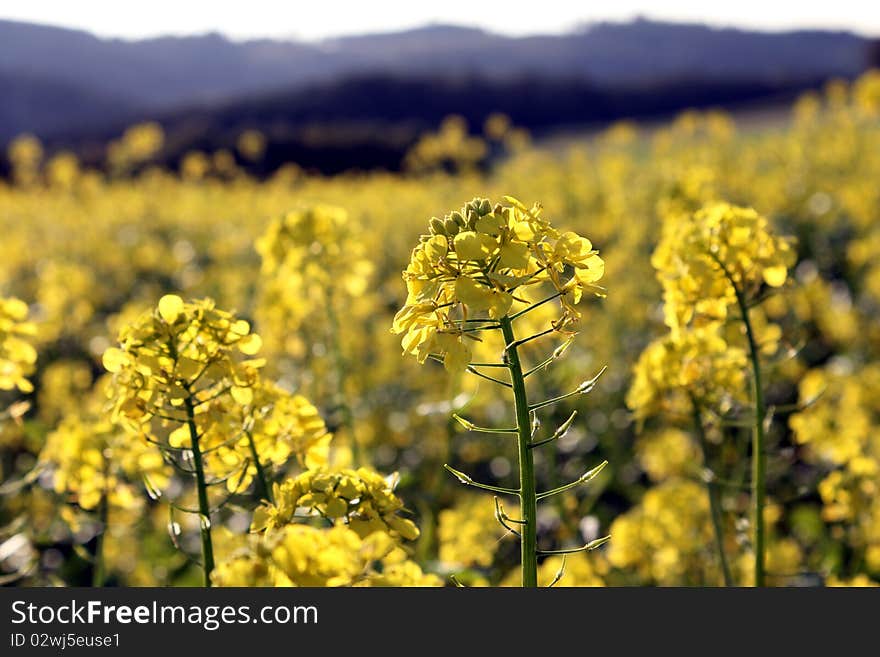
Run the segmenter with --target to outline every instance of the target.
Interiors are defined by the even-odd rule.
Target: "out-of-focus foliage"
[[[35,332],[35,326],[27,321],[28,307],[26,303],[16,298],[0,299],[0,390],[8,391],[16,389],[21,392],[28,393],[33,391],[33,386],[27,377],[33,373],[37,352],[27,338]]]
[[[358,533],[343,525],[324,530],[298,524],[287,526],[265,538],[250,537],[250,546],[233,555],[231,559],[221,564],[215,574],[215,583],[222,586],[437,586],[443,581],[437,576],[424,574],[418,565],[406,559],[404,551],[385,534],[379,533],[361,537]]]
[[[217,387],[224,422],[254,422],[271,480],[283,487],[309,471],[400,473],[392,495],[403,504],[389,517],[412,521],[422,532],[390,528],[363,536],[341,516],[299,518],[268,533],[249,533],[261,499],[246,443],[231,442],[211,458],[212,477],[245,472],[213,519],[217,559],[214,582],[240,584],[442,584],[429,573],[458,573],[465,584],[496,584],[515,577],[518,551],[494,520],[491,500],[465,492],[441,470],[444,462],[459,461],[488,482],[502,482],[517,469],[512,442],[472,433],[445,419],[464,406],[488,421],[509,417],[510,410],[487,383],[400,355],[400,337],[387,330],[406,299],[399,281],[426,222],[471,197],[542,199],[547,217],[590,239],[604,260],[603,284],[613,291],[597,313],[588,308],[569,351],[530,384],[541,399],[569,392],[570,382],[608,365],[603,384],[574,403],[578,415],[554,456],[536,453],[536,473],[543,490],[574,480],[599,459],[611,462],[597,485],[542,508],[538,521],[541,548],[598,537],[599,528],[610,527],[611,541],[597,552],[570,556],[558,585],[719,584],[720,578],[705,482],[707,470],[725,475],[719,483],[725,546],[736,583],[748,584],[748,381],[741,375],[743,334],[720,310],[732,308],[728,289],[700,288],[713,303],[692,310],[719,323],[693,323],[688,313],[674,315],[687,338],[671,349],[663,294],[651,260],[667,225],[707,212],[688,236],[704,240],[701,227],[726,221],[724,207],[755,208],[757,217],[736,212],[736,237],[747,251],[730,255],[756,290],[755,327],[762,340],[768,407],[768,580],[775,584],[867,584],[880,582],[880,416],[877,377],[880,312],[880,73],[803,96],[783,120],[745,127],[720,112],[688,113],[652,131],[630,124],[547,147],[518,138],[498,150],[491,144],[512,129],[494,120],[478,149],[464,129],[447,126],[413,161],[413,172],[312,176],[291,165],[262,181],[248,176],[224,153],[191,153],[176,173],[149,165],[162,134],[142,125],[115,143],[107,174],[82,166],[69,154],[49,154],[30,136],[9,145],[11,177],[0,184],[0,253],[2,425],[0,429],[0,577],[28,584],[88,584],[100,535],[108,584],[198,584],[200,571],[185,555],[198,553],[198,517],[178,512],[170,521],[168,499],[185,508],[195,504],[190,484],[144,436],[169,446],[173,426],[153,417],[145,424],[139,391],[176,409],[172,384],[142,386],[133,378],[115,399],[117,415],[142,428],[142,436],[110,422],[102,357],[122,333],[157,346],[156,326],[190,327],[195,300],[209,298],[236,317],[217,320],[242,338],[254,331],[263,338],[259,356],[234,351],[213,374]],[[688,416],[689,392],[704,400],[708,465]],[[548,585],[560,570],[561,557],[549,557],[540,563],[539,581]],[[243,157],[255,157],[267,145],[251,134],[236,146]],[[180,309],[150,310],[169,293],[185,301]],[[326,433],[343,437],[323,442],[307,428],[319,417]],[[764,232],[796,238],[768,250]],[[548,355],[527,344],[522,353],[534,365]],[[328,215],[329,235],[306,223]],[[499,345],[487,340],[474,353],[498,353]],[[130,358],[112,351],[110,369]],[[552,318],[534,311],[535,327]],[[215,339],[207,327],[192,334]],[[548,413],[547,425],[566,420]],[[185,435],[173,440],[186,451]]]

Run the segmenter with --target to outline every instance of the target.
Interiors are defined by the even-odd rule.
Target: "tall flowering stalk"
[[[713,202],[692,214],[669,218],[665,224],[663,234],[652,259],[664,291],[666,321],[671,330],[671,339],[677,342],[688,327],[724,322],[733,307],[743,325],[750,364],[754,407],[751,474],[754,568],[755,586],[765,585],[765,558],[766,442],[765,437],[766,407],[761,365],[762,339],[750,311],[762,301],[762,287],[777,288],[783,286],[795,257],[792,239],[774,235],[767,219],[753,209]]]
[[[717,324],[681,330],[675,336],[668,334],[651,342],[641,354],[634,368],[634,379],[627,395],[627,405],[632,409],[640,427],[647,418],[662,414],[670,417],[687,418],[692,424],[703,460],[703,478],[705,482],[719,565],[725,586],[732,586],[734,582],[725,547],[724,524],[718,475],[713,466],[704,418],[707,411],[721,416],[742,400],[740,392],[743,388],[747,358],[744,350],[725,341]]]
[[[328,205],[317,205],[287,213],[271,222],[255,245],[261,257],[261,292],[256,316],[261,326],[266,328],[267,346],[270,352],[296,353],[313,344],[326,344],[330,362],[334,402],[349,438],[353,461],[357,464],[364,460],[356,434],[352,404],[346,390],[351,368],[344,341],[345,334],[340,317],[350,315],[353,303],[369,291],[373,268],[363,241],[353,239],[352,220],[344,209]],[[315,314],[316,303],[322,309],[322,313]]]
[[[519,486],[513,489],[483,484],[448,465],[444,466],[464,484],[520,499],[520,518],[511,518],[496,497],[496,518],[506,529],[520,538],[522,586],[537,587],[537,556],[544,554],[564,554],[594,549],[606,541],[608,536],[575,548],[544,552],[537,548],[537,501],[562,493],[594,478],[607,464],[602,463],[573,482],[548,491],[537,492],[532,450],[561,438],[574,421],[575,413],[549,437],[537,438],[539,409],[593,389],[599,375],[583,383],[570,393],[540,402],[530,402],[525,381],[553,362],[565,350],[560,348],[537,366],[528,369],[523,362],[521,346],[551,334],[564,335],[569,343],[580,316],[576,306],[585,293],[602,296],[603,290],[595,285],[604,273],[604,264],[589,240],[572,232],[559,232],[542,216],[539,204],[528,208],[512,197],[505,197],[506,204],[493,204],[487,199],[475,198],[459,210],[429,221],[429,233],[422,236],[403,275],[409,293],[405,305],[394,318],[392,331],[402,335],[403,352],[415,355],[421,364],[430,359],[441,361],[449,372],[466,371],[507,389],[512,394],[515,417],[513,426],[500,428],[482,427],[456,415],[456,419],[469,431],[514,435],[518,444]],[[527,337],[516,337],[515,320],[552,301],[559,304],[559,314],[544,329]],[[484,333],[499,331],[504,344],[499,362],[473,362],[473,347]],[[507,381],[487,374],[485,370],[507,371]]]
[[[209,499],[209,487],[225,484],[233,491],[244,478],[250,475],[249,455],[228,448],[241,444],[247,427],[229,423],[228,418],[233,409],[252,405],[262,359],[251,359],[260,349],[261,341],[247,322],[217,308],[211,299],[187,303],[174,294],[161,297],[157,309],[143,315],[119,334],[120,347],[109,348],[103,355],[104,367],[114,375],[109,394],[112,401],[112,419],[150,444],[158,447],[172,465],[195,481],[198,509],[192,510],[173,504],[173,508],[199,515],[204,585],[210,586],[214,560],[211,524],[212,506]],[[171,521],[173,537],[176,524]]]

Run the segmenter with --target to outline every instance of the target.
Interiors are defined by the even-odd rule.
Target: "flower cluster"
[[[73,417],[64,419],[57,429],[48,435],[46,443],[40,458],[55,465],[54,486],[56,492],[70,494],[82,508],[88,510],[95,509],[107,493],[114,495],[118,505],[120,494],[127,498],[122,502],[121,506],[130,506],[131,491],[121,486],[114,474],[110,472],[110,465],[104,453],[114,429],[110,423],[103,423],[97,426],[90,426]]]
[[[664,222],[662,237],[651,259],[664,291],[666,322],[674,332],[692,322],[724,320],[727,316],[729,308],[737,303],[737,293],[751,299],[763,283],[775,288],[785,284],[788,268],[794,263],[795,253],[792,239],[776,236],[771,230],[768,220],[753,209],[722,203],[710,203],[694,213],[670,217]]]
[[[38,180],[41,161],[43,160],[44,152],[42,145],[38,139],[32,135],[27,134],[19,136],[12,140],[7,149],[8,159],[12,165],[14,179],[19,186],[26,187],[32,185]]]
[[[296,333],[306,319],[315,318],[310,300],[321,299],[330,302],[337,293],[356,298],[367,290],[374,265],[367,257],[363,242],[353,238],[352,221],[345,209],[327,205],[318,205],[308,208],[289,212],[271,222],[263,234],[256,241],[256,248],[261,257],[261,274],[263,281],[262,298],[259,306],[261,326],[266,325],[283,334]]]
[[[461,172],[474,170],[486,156],[488,152],[488,145],[480,138],[469,134],[467,122],[461,117],[453,115],[445,118],[436,132],[423,135],[415,145],[407,152],[404,163],[407,169],[416,173],[426,173],[434,171],[448,170]]]
[[[660,240],[650,260],[663,289],[665,320],[670,332],[646,347],[635,368],[635,377],[626,401],[639,420],[663,410],[691,417],[707,461],[709,448],[704,436],[703,410],[726,415],[734,406],[734,402],[748,403],[743,387],[750,363],[754,403],[752,451],[752,519],[754,530],[754,583],[764,586],[767,558],[764,512],[766,493],[766,448],[764,444],[766,410],[759,357],[776,352],[782,332],[779,326],[769,323],[761,309],[751,309],[759,304],[762,286],[783,287],[795,258],[792,239],[777,237],[771,230],[767,219],[752,209],[711,201],[695,212],[680,211],[667,213]],[[726,585],[732,584],[732,575],[726,562],[721,496],[712,480],[705,481],[719,561]],[[739,334],[723,331],[731,307],[735,307],[743,329]],[[745,335],[749,351],[733,345]]]
[[[880,367],[870,366],[858,374],[844,375],[821,369],[812,370],[805,374],[799,385],[800,402],[805,407],[788,420],[797,442],[805,446],[810,459],[835,466],[844,466],[869,451],[874,440],[876,423],[880,418],[880,406],[874,402],[880,394]]]
[[[58,517],[63,521],[64,531],[74,543],[74,549],[92,564],[92,585],[104,585],[110,572],[116,577],[144,577],[138,581],[147,584],[156,582],[150,571],[135,555],[150,548],[131,538],[144,527],[150,508],[145,502],[143,481],[149,491],[168,487],[171,477],[171,469],[156,446],[140,440],[133,441],[122,428],[111,422],[104,411],[107,386],[111,378],[108,374],[100,379],[89,393],[80,397],[77,405],[67,409],[54,430],[49,432],[37,459],[42,481],[51,482],[51,487],[63,502]],[[71,363],[56,363],[61,381],[71,375],[80,380],[83,373]],[[94,536],[93,552],[82,543]],[[85,381],[77,380],[74,385],[81,386]],[[65,409],[66,402],[53,412]],[[49,391],[41,388],[41,397]],[[63,531],[61,525],[55,531]]]
[[[868,116],[873,117],[880,115],[880,70],[876,69],[869,70],[857,80],[853,86],[853,100],[857,107]]]
[[[246,465],[241,475],[225,480],[229,491],[245,490],[259,473],[259,468],[281,468],[293,458],[303,467],[315,468],[327,465],[329,448],[332,437],[316,407],[302,395],[289,393],[278,385],[259,378],[251,387],[252,397],[249,403],[242,405],[230,396],[221,396],[206,405],[205,418],[211,418],[211,429],[206,432],[203,439],[207,448],[212,450],[207,459],[209,470],[214,462],[224,464],[222,470],[234,469],[244,461]],[[181,431],[180,446],[188,446],[189,436]]]
[[[608,554],[611,565],[637,573],[642,581],[663,585],[686,582],[693,584],[715,580],[709,569],[709,559],[700,556],[708,553],[713,540],[709,513],[709,503],[701,484],[674,477],[647,490],[641,504],[615,519],[610,529],[613,538]]]
[[[850,545],[862,554],[870,572],[880,572],[880,462],[880,443],[877,436],[880,419],[880,367],[872,364],[855,373],[846,374],[820,369],[812,370],[805,375],[800,385],[800,400],[803,410],[791,416],[789,423],[797,442],[804,445],[808,459],[833,468],[819,483],[818,490],[823,503],[822,515],[825,521],[839,526],[838,531],[845,532]]]
[[[397,477],[385,478],[366,467],[355,470],[330,471],[325,469],[310,470],[274,486],[273,495],[274,503],[266,503],[255,511],[252,528],[255,532],[277,529],[293,522],[299,510],[306,510],[310,513],[335,521],[341,521],[363,537],[376,532],[388,533],[413,541],[420,533],[412,521],[397,514],[404,509],[403,502],[393,493]]]
[[[113,141],[108,145],[107,154],[108,163],[113,170],[119,173],[124,173],[136,166],[150,160],[161,151],[165,138],[164,132],[159,124],[154,122],[148,122],[132,126],[125,131],[121,138]]]
[[[170,461],[189,462],[198,450],[196,469],[183,463],[184,471],[202,478],[206,472],[214,477],[209,485],[224,483],[231,491],[243,489],[253,476],[256,466],[248,443],[252,436],[247,430],[254,424],[250,414],[260,380],[259,371],[266,361],[252,357],[260,350],[261,340],[247,322],[217,308],[211,299],[186,303],[175,294],[161,297],[156,310],[141,315],[121,331],[118,346],[104,351],[103,364],[113,377],[106,394],[110,399],[111,419],[152,446],[160,447]]]
[[[686,432],[675,428],[665,428],[655,432],[647,433],[639,437],[636,444],[636,455],[641,467],[652,481],[659,482],[673,477],[686,475],[695,471],[697,466],[701,463],[702,458],[694,442]]]
[[[43,370],[37,400],[40,419],[50,426],[55,426],[62,418],[82,412],[83,398],[87,397],[89,406],[95,405],[98,412],[105,399],[102,393],[97,400],[90,392],[93,386],[92,367],[84,361],[72,360],[57,360]]]
[[[213,576],[213,582],[220,586],[292,586],[315,587],[364,586],[438,586],[442,583],[437,576],[424,574],[414,562],[408,560],[405,554],[387,534],[379,532],[363,537],[347,526],[338,525],[328,529],[320,529],[299,523],[285,526],[266,536],[251,536],[247,546],[219,565]]]
[[[680,331],[676,337],[670,333],[651,342],[641,354],[634,368],[634,379],[626,397],[627,404],[639,420],[664,412],[688,416],[691,411],[692,399],[701,405],[724,411],[736,400],[743,400],[747,358],[744,349],[728,344],[721,336],[717,325],[705,325]]]
[[[595,284],[604,275],[604,264],[589,240],[572,232],[559,232],[543,217],[539,204],[528,208],[514,198],[504,197],[509,205],[493,204],[487,199],[475,198],[459,210],[450,213],[442,219],[435,217],[430,220],[428,234],[422,236],[403,275],[408,291],[407,301],[394,318],[392,332],[403,335],[402,348],[423,362],[431,355],[442,357],[445,365],[451,371],[464,369],[470,360],[471,346],[468,342],[479,328],[468,323],[482,319],[497,320],[511,313],[515,303],[523,303],[531,287],[549,281],[561,303],[561,315],[551,324],[555,330],[564,331],[579,320],[580,315],[575,306],[586,292],[601,296],[602,292]]]
[[[242,359],[241,356],[254,356],[261,347],[260,337],[251,331],[249,323],[219,309],[211,299],[187,303],[175,295],[166,295],[160,299],[157,309],[144,314],[133,324],[124,328],[119,337],[120,346],[107,349],[102,357],[105,368],[114,375],[114,384],[110,391],[113,402],[113,419],[136,423],[135,428],[155,417],[178,424],[187,421],[187,412],[202,414],[206,404],[224,395],[228,395],[239,404],[251,404],[259,369],[265,362],[261,359]],[[171,447],[181,447],[188,439],[180,433],[169,439]]]
[[[27,377],[33,373],[37,355],[36,351],[27,339],[36,333],[35,325],[27,321],[28,311],[27,304],[16,298],[2,298],[0,302],[0,390],[17,390],[27,393],[33,391],[33,386]]]
[[[85,510],[96,510],[103,501],[115,508],[128,509],[136,507],[142,501],[135,487],[130,483],[146,476],[157,485],[163,483],[168,479],[161,453],[155,447],[145,444],[130,445],[113,424],[103,419],[90,420],[75,414],[64,418],[56,429],[49,434],[40,455],[40,461],[52,467],[54,490]]]
[[[212,577],[213,583],[222,586],[441,586],[439,577],[424,573],[418,565],[409,559],[400,541],[416,539],[420,533],[413,522],[398,515],[404,505],[393,491],[397,477],[384,478],[370,469],[332,471],[322,468],[307,470],[298,476],[273,486],[272,503],[266,502],[255,510],[250,534],[242,545],[219,564]],[[318,528],[308,523],[311,517],[322,517],[331,523],[330,527]]]
[[[495,510],[484,496],[467,494],[461,497],[455,505],[440,512],[438,518],[439,559],[446,567],[488,567],[492,565],[503,531],[495,520]]]

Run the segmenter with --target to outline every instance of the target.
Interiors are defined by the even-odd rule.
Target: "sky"
[[[406,29],[433,22],[476,26],[508,35],[565,32],[585,23],[603,20],[627,20],[640,15],[654,19],[773,30],[804,28],[842,29],[880,37],[880,0],[831,0],[824,2],[769,0],[730,0],[721,3],[708,0],[618,0],[602,3],[579,0],[544,0],[519,4],[510,1],[442,0],[433,3],[422,0],[251,0],[231,2],[227,0],[143,0],[135,3],[116,0],[0,0],[0,18],[83,29],[105,37],[139,38],[170,34],[182,35],[218,31],[236,40],[263,37],[315,40],[335,36]]]

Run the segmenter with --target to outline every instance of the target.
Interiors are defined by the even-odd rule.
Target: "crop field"
[[[35,138],[21,136],[8,147],[9,177],[0,187],[0,579],[11,586],[877,586],[880,571],[880,71],[803,96],[773,126],[745,130],[723,112],[688,112],[658,128],[621,122],[594,136],[542,144],[498,115],[470,130],[453,116],[412,147],[404,173],[354,172],[325,177],[290,164],[264,179],[246,173],[267,147],[261,133],[243,132],[234,151],[192,152],[172,171],[153,164],[164,138],[156,124],[137,124],[110,145],[101,170],[84,167],[70,153],[46,153]]]

